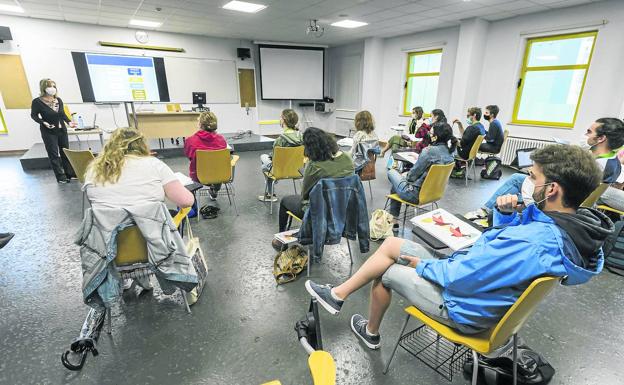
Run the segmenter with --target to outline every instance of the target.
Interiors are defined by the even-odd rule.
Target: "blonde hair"
[[[282,111],[281,116],[287,128],[296,129],[296,123],[297,125],[299,119],[297,114],[294,110],[290,109],[286,109]]]
[[[216,115],[212,112],[202,112],[199,117],[199,125],[200,129],[206,131],[213,132],[217,130],[217,119]]]
[[[40,80],[39,85],[40,92],[40,96],[45,96],[46,94],[45,89],[53,84],[56,89],[56,82],[51,79],[47,78],[45,78]],[[57,89],[57,93],[53,96],[56,97],[58,94],[58,87]]]
[[[355,127],[357,131],[364,131],[369,134],[374,130],[374,121],[372,115],[369,111],[364,110],[359,112],[355,115]]]
[[[136,129],[124,127],[116,130],[105,145],[102,152],[98,156],[89,166],[89,172],[93,172],[95,184],[99,183],[103,184],[108,183],[117,183],[121,174],[125,161],[126,155],[143,156],[149,156],[149,151],[144,136]]]

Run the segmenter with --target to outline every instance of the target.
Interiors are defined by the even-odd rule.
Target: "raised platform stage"
[[[237,138],[236,133],[224,133],[223,135],[235,152],[270,150],[273,145],[274,139],[267,137],[254,134],[245,134],[242,138]],[[35,143],[20,159],[23,170],[44,169],[49,169],[50,165],[43,143]],[[172,143],[170,139],[163,139],[165,147],[161,149],[157,140],[150,140],[150,148],[158,153],[158,157],[169,157],[184,156],[183,150],[184,144],[180,137],[179,144]],[[99,153],[101,149],[99,139],[95,138],[86,142],[85,138],[78,142],[70,142],[70,149],[77,150],[85,150],[90,149],[95,154]]]

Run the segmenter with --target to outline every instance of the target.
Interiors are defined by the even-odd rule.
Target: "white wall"
[[[331,132],[342,135],[347,135],[348,131],[353,125],[353,121],[347,119],[353,119],[355,112],[361,108],[362,92],[364,42],[333,47],[328,50],[328,56],[331,70],[330,75],[329,95],[335,99],[335,106],[336,110],[328,120],[328,124],[327,129]]]
[[[75,71],[72,65],[59,66],[55,59],[60,55],[70,55],[70,51],[80,51],[157,56],[169,56],[226,60],[235,60],[238,68],[255,68],[257,73],[259,68],[256,61],[257,48],[249,41],[149,31],[151,45],[178,47],[185,48],[185,53],[173,53],[102,47],[98,45],[98,41],[109,41],[125,43],[136,43],[134,37],[135,29],[107,27],[93,25],[7,16],[0,16],[0,25],[9,26],[12,32],[13,41],[0,44],[0,53],[20,53],[33,97],[38,96],[38,83],[41,78],[48,77],[58,80],[59,95],[63,98],[63,88],[68,86],[58,79],[71,79],[75,81]],[[270,120],[279,119],[280,111],[290,105],[288,101],[261,101],[260,96],[260,88],[257,84],[257,108],[251,108],[248,115],[239,103],[221,104],[209,104],[210,109],[216,113],[219,119],[219,130],[224,133],[250,129],[258,133],[280,133],[279,126],[258,126],[258,120]],[[9,135],[0,135],[0,151],[22,150],[28,149],[35,143],[41,141],[38,125],[30,119],[29,110],[3,110],[9,131]],[[127,126],[123,105],[97,105],[82,102],[77,96],[63,99],[73,111],[81,114],[88,123],[97,111],[98,125],[107,129],[113,129],[117,126]],[[328,116],[315,113],[313,108],[302,109],[296,108],[302,117],[302,126],[315,125],[327,128]],[[237,47],[252,47],[252,59],[242,60],[236,58]],[[165,111],[164,103],[137,104],[139,110],[150,110]],[[181,105],[185,109],[190,109],[191,105]],[[326,76],[327,90],[330,77]],[[169,84],[170,89],[176,85]],[[61,62],[68,64],[67,60]]]
[[[523,16],[491,23],[487,35],[487,51],[485,56],[479,91],[479,104],[483,106],[490,104],[498,104],[501,110],[499,117],[510,131],[510,135],[514,136],[547,139],[557,137],[570,140],[575,143],[580,139],[589,125],[597,118],[610,116],[622,118],[622,108],[624,100],[624,88],[621,83],[624,76],[624,2],[615,0],[595,3],[583,6],[562,9]],[[574,130],[510,125],[516,90],[526,40],[529,36],[564,33],[582,25],[593,24],[604,19],[608,20],[607,24],[598,28],[598,34]],[[549,29],[562,29],[554,32],[542,32]],[[587,31],[598,27],[585,27]]]
[[[407,62],[407,53],[411,51],[420,51],[430,49],[443,48],[436,106],[447,112],[450,104],[456,60],[457,45],[459,34],[459,28],[449,28],[393,38],[385,39],[383,54],[383,63],[377,74],[382,77],[382,86],[380,90],[380,106],[377,118],[377,129],[379,138],[388,138],[393,134],[389,127],[401,123],[407,123],[410,117],[402,116],[403,96]]]

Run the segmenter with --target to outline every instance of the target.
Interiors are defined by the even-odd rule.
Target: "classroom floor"
[[[70,372],[61,365],[60,355],[78,335],[87,311],[81,299],[81,273],[79,251],[72,241],[81,219],[79,183],[58,186],[50,169],[23,173],[17,157],[0,157],[1,189],[0,232],[12,231],[17,235],[0,253],[0,384],[260,384],[277,378],[285,385],[310,384],[306,354],[298,343],[293,327],[308,309],[309,297],[304,288],[305,273],[295,282],[277,288],[271,273],[274,254],[270,241],[277,228],[277,212],[269,216],[268,205],[258,201],[257,196],[263,192],[263,179],[259,170],[259,152],[243,152],[237,167],[235,184],[240,215],[236,218],[225,197],[220,197],[221,215],[216,219],[193,222],[194,233],[201,239],[210,269],[208,283],[191,316],[185,313],[180,296],[168,297],[158,293],[124,294],[125,304],[113,310],[113,334],[100,336],[98,357],[90,357],[81,372]],[[521,335],[529,345],[547,358],[558,371],[550,384],[621,384],[620,366],[624,360],[624,279],[608,272],[604,272],[585,286],[558,287],[525,326]],[[382,326],[382,348],[378,351],[367,350],[353,335],[348,325],[351,313],[367,313],[368,291],[363,289],[352,296],[337,317],[320,310],[324,345],[337,361],[337,384],[448,384],[446,380],[402,350],[398,350],[389,373],[383,376],[382,371],[404,319],[404,301],[396,295]],[[500,182],[479,180],[465,188],[463,181],[452,180],[440,207],[462,213],[478,207]],[[345,243],[341,248],[327,246],[322,265],[313,265],[312,278],[319,282],[337,283],[348,277],[350,272]],[[389,186],[380,160],[377,180],[373,181],[374,201],[368,210],[383,207]],[[164,160],[176,171],[187,172],[187,161],[181,157]],[[279,183],[275,191],[281,196],[293,193],[292,182]],[[361,256],[354,242],[356,269],[368,255]],[[458,374],[451,384],[469,384]]]

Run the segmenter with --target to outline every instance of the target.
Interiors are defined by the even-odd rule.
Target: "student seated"
[[[617,150],[624,145],[624,123],[620,120],[616,118],[600,118],[595,121],[587,130],[580,144],[582,148],[589,150],[594,157],[596,162],[603,173],[602,182],[611,184],[616,182],[622,171],[622,167],[617,155]],[[509,177],[494,193],[485,203],[483,207],[475,211],[469,212],[464,216],[468,219],[486,219],[493,209],[498,197],[502,195],[512,194],[517,196],[518,200],[526,206],[531,203],[530,190],[524,185],[528,175],[521,173],[516,173]]]
[[[83,188],[93,209],[126,208],[151,202],[153,203],[164,202],[165,196],[178,207],[189,207],[193,205],[194,197],[192,193],[185,188],[166,164],[160,160],[151,156],[143,135],[135,129],[129,128],[119,128],[113,133],[101,152],[95,160],[91,162],[85,174],[85,182]],[[148,278],[138,278],[137,283],[144,289],[152,289]],[[130,288],[133,280],[126,280],[124,284],[124,289]]]
[[[429,119],[423,119],[423,108],[418,106],[412,110],[412,119],[410,122],[408,132],[418,138],[423,139],[412,146],[418,154],[419,153],[430,144],[430,131],[433,124],[437,122],[446,122],[447,120],[443,111],[439,109],[435,109],[431,111]],[[408,141],[398,134],[389,139],[381,154],[383,157],[387,151],[395,152],[397,149],[408,147]]]
[[[354,174],[354,168],[353,163],[349,154],[340,151],[334,138],[321,129],[314,127],[308,127],[303,134],[304,154],[309,160],[304,170],[301,195],[294,195],[286,196],[280,200],[279,219],[279,231],[281,232],[286,230],[288,219],[287,211],[290,211],[299,218],[303,218],[304,213],[307,208],[310,192],[316,183],[323,178],[335,178],[347,176]]]
[[[371,141],[377,141],[378,137],[374,130],[375,130],[375,126],[374,121],[372,115],[369,111],[364,110],[359,112],[355,115],[354,124],[356,132],[353,137],[353,144],[350,151],[352,155],[356,152],[357,145],[362,142]]]
[[[458,155],[463,159],[468,159],[472,146],[479,135],[485,135],[486,132],[484,127],[480,121],[482,113],[480,107],[472,107],[467,110],[466,122],[468,126],[464,129],[463,124],[457,119],[453,119],[453,124],[457,124],[460,132],[461,138],[459,142]]]
[[[431,166],[435,164],[445,164],[452,163],[454,159],[453,154],[456,148],[457,140],[453,135],[451,126],[446,123],[439,123],[433,125],[431,138],[432,144],[423,150],[414,165],[406,175],[401,174],[395,169],[388,170],[388,178],[392,186],[391,193],[397,193],[401,199],[417,204],[419,197],[420,188]],[[401,203],[391,199],[389,211],[395,218],[395,229],[399,229],[397,219],[401,209]]]
[[[190,160],[189,171],[189,175],[194,181],[199,182],[197,178],[196,163],[196,150],[219,150],[227,148],[227,144],[225,138],[221,135],[216,133],[217,127],[217,116],[212,112],[202,112],[199,117],[198,126],[199,130],[190,137],[185,140],[184,151],[186,157]],[[221,183],[209,186],[209,195],[212,200],[216,200],[217,194],[221,187]]]
[[[487,121],[489,121],[489,126],[484,141],[479,147],[479,151],[496,154],[499,154],[504,141],[504,131],[500,122],[496,118],[499,112],[498,106],[494,105],[487,105],[483,114],[483,118]]]
[[[298,115],[293,109],[286,109],[282,111],[280,118],[280,125],[283,129],[283,131],[273,144],[273,148],[278,147],[294,147],[301,146],[303,142],[302,136],[296,125],[298,122]],[[273,189],[274,180],[266,177],[266,193],[258,197],[259,200],[264,202],[277,201],[276,195],[271,196],[270,193]],[[262,163],[262,173],[271,171],[272,167],[272,154],[263,154],[259,157]]]
[[[603,269],[602,243],[613,230],[613,224],[605,215],[595,210],[579,209],[579,204],[601,183],[600,171],[590,154],[575,146],[560,146],[552,145],[532,153],[533,166],[530,179],[534,188],[533,203],[521,214],[515,212],[517,200],[513,194],[498,197],[498,209],[495,213],[496,227],[484,232],[470,249],[457,251],[447,259],[436,259],[422,246],[411,241],[392,237],[387,239],[353,276],[339,286],[321,285],[308,280],[305,285],[307,290],[331,314],[339,313],[344,302],[355,291],[372,282],[368,318],[358,314],[351,316],[351,330],[372,350],[380,347],[380,326],[385,312],[390,304],[393,289],[430,317],[465,334],[478,333],[493,328],[535,278],[546,276],[562,277],[565,285],[584,284]]]

